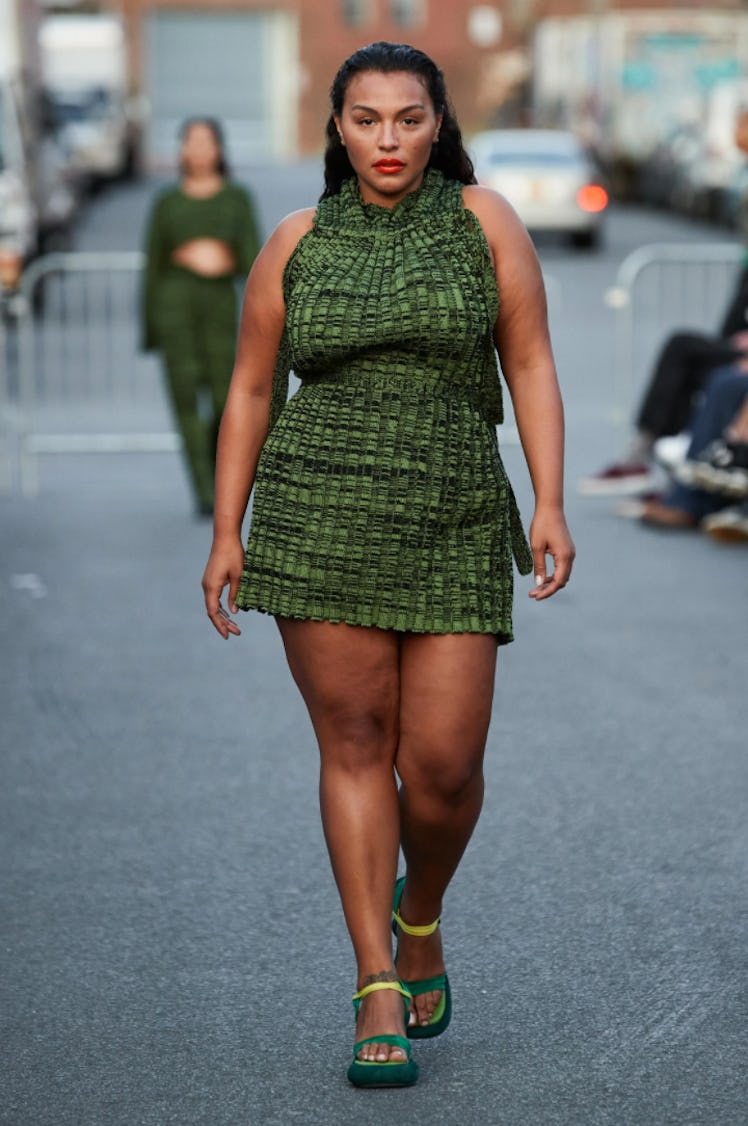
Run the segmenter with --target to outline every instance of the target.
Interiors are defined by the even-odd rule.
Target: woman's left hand
[[[534,562],[535,588],[529,592],[529,596],[539,601],[550,597],[566,585],[570,577],[575,555],[575,548],[561,508],[537,509],[530,528],[530,543]],[[547,568],[547,555],[553,558],[553,571],[549,574]]]
[[[230,613],[234,615],[237,611],[236,601],[244,563],[244,552],[240,536],[238,534],[231,536],[214,538],[212,549],[203,577],[202,584],[207,615],[217,631],[224,639],[228,639],[230,635],[239,636],[241,632],[222,605],[221,600],[225,586],[229,587],[228,603]]]

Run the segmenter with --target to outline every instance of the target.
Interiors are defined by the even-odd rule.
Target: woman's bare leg
[[[290,668],[307,706],[321,751],[320,800],[324,832],[358,967],[358,989],[373,980],[395,980],[390,926],[392,891],[396,875],[400,825],[394,762],[398,742],[399,678],[399,638],[394,632],[323,622],[277,619]],[[357,1040],[382,1034],[404,1034],[404,1009],[401,996],[393,991],[375,991],[363,1000],[357,1025]],[[376,1043],[365,1047],[359,1055],[366,1059],[405,1059],[402,1049]]]
[[[484,789],[483,758],[492,705],[497,643],[492,634],[461,634],[453,635],[407,635],[402,641],[400,659],[400,736],[396,764],[400,779],[401,841],[408,871],[400,909],[403,920],[413,925],[427,924],[441,915],[442,897],[468,843],[481,810]],[[440,933],[427,938],[399,934],[398,973],[403,980],[420,980],[444,971]],[[441,994],[433,992],[414,998],[415,1018],[426,1025]]]

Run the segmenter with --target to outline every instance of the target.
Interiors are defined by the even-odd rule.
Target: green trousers
[[[159,285],[156,321],[159,346],[163,354],[170,398],[183,443],[184,452],[198,510],[204,512],[212,511],[213,501],[217,434],[233,368],[237,330],[237,297],[233,278],[205,278],[178,267],[172,267]]]

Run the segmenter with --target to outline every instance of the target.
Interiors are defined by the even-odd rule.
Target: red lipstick
[[[396,173],[405,167],[404,163],[396,159],[384,158],[374,164],[374,167],[380,172],[388,174]]]

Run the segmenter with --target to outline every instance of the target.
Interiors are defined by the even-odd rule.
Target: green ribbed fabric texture
[[[512,637],[513,553],[522,574],[532,570],[532,559],[497,447],[495,426],[502,418],[501,392],[492,334],[499,300],[488,250],[478,220],[463,207],[461,185],[430,169],[421,188],[390,209],[363,203],[355,180],[347,181],[338,195],[319,203],[312,230],[301,239],[285,270],[286,324],[276,367],[269,433],[258,465],[246,561],[237,604],[282,616],[334,621],[414,632],[491,632],[508,642]],[[301,381],[300,390],[286,403],[288,371],[292,368]]]

